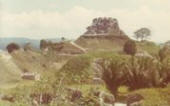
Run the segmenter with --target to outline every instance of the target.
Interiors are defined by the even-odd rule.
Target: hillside
[[[138,52],[143,51],[145,51],[152,55],[156,56],[156,54],[157,56],[161,47],[157,44],[153,42],[149,41],[145,41],[139,42],[138,41],[136,42],[137,46]]]
[[[14,83],[20,80],[21,79],[20,77],[21,71],[18,67],[14,62],[12,58],[8,53],[1,51],[0,52],[0,68],[1,66],[0,70],[0,74],[1,72],[0,77],[0,86],[4,85],[2,84],[6,84],[10,85],[9,84],[14,82]]]

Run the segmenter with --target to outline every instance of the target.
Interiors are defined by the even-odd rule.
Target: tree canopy
[[[9,53],[11,53],[16,50],[20,49],[20,46],[17,44],[15,43],[11,43],[7,45],[6,49],[7,49]]]
[[[131,40],[129,40],[125,43],[124,48],[124,52],[127,54],[131,55],[135,55],[135,54],[137,50],[135,41]]]
[[[151,33],[150,29],[146,28],[142,28],[134,32],[135,35],[134,36],[137,40],[140,39],[142,40],[140,41],[142,41],[150,36],[151,36]]]

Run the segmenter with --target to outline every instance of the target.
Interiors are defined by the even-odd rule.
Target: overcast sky
[[[0,37],[17,37],[40,38],[52,38],[59,37],[63,36],[69,38],[75,38],[81,35],[85,32],[87,26],[91,24],[92,19],[96,17],[110,17],[117,18],[119,22],[121,28],[127,35],[132,36],[134,31],[142,27],[147,27],[151,29],[152,33],[151,41],[152,40],[157,42],[161,42],[165,41],[170,40],[170,0],[0,0]]]

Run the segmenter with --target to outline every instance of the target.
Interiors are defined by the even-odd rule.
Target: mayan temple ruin
[[[114,47],[115,46],[119,48],[120,48],[124,45],[125,41],[129,39],[127,35],[120,29],[117,19],[109,17],[100,17],[92,20],[92,24],[91,25],[87,27],[87,31],[81,36],[78,39],[73,42],[62,42],[58,43],[46,42],[45,44],[45,48],[44,50],[52,50],[59,54],[82,54],[86,52],[86,51],[97,50],[112,50]]]
[[[79,45],[89,51],[98,50],[111,50],[116,47],[120,49],[122,48],[124,44],[129,38],[124,32],[120,29],[119,24],[117,19],[109,17],[100,17],[95,19],[94,18],[91,25],[87,27],[87,31],[74,42]]]

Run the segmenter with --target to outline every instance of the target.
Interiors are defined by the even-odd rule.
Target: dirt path
[[[71,43],[71,44],[85,52],[86,52],[86,49],[78,45],[73,41],[69,43]]]

